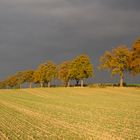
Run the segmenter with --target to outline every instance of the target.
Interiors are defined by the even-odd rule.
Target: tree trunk
[[[51,85],[49,80],[48,85],[49,88]]]
[[[67,86],[68,87],[70,87],[70,81],[68,81]]]
[[[22,87],[21,83],[19,86],[20,90]]]
[[[40,85],[41,89],[43,87],[43,83],[41,81]]]
[[[69,87],[70,86],[70,82],[69,81],[65,81],[64,85],[65,87]]]
[[[79,82],[79,80],[76,80],[76,86],[78,86]]]
[[[29,83],[29,88],[32,88],[32,82]]]
[[[122,75],[124,74],[120,75],[120,87],[123,87],[124,81],[124,75]]]
[[[64,87],[67,87],[68,83],[67,81],[64,81],[64,85],[63,83]]]
[[[84,80],[82,78],[81,83],[81,87],[85,86],[84,85]]]

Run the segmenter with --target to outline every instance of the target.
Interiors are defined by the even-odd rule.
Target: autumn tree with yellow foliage
[[[50,87],[50,83],[56,76],[57,72],[57,68],[56,64],[52,63],[54,62],[49,61],[43,64],[39,65],[38,69],[34,72],[34,77],[33,75],[34,79],[35,84],[36,83],[40,83],[40,86],[43,87],[44,87],[46,83],[48,86],[49,87]]]
[[[132,47],[132,57],[131,64],[130,65],[132,74],[136,75],[139,74],[140,74],[140,38],[138,39],[134,42],[134,43]]]
[[[69,73],[70,69],[71,61],[67,61],[63,62],[63,63],[59,65],[58,70],[58,79],[62,81],[63,81],[65,87],[69,87],[70,85],[70,81],[71,79]]]
[[[42,87],[43,87],[46,82],[47,82],[46,77],[46,73],[47,67],[46,69],[46,64],[43,64],[39,65],[37,69],[34,73],[33,77],[34,81],[34,83],[39,83],[41,88]]]
[[[45,79],[47,82],[49,88],[51,85],[51,81],[56,78],[57,74],[57,66],[54,62],[50,61],[47,61],[47,63],[45,63],[46,67]]]
[[[120,77],[120,85],[122,88],[124,81],[124,76],[125,72],[129,71],[130,69],[130,56],[131,54],[129,50],[126,45],[122,45],[116,48],[111,51],[106,51],[104,55],[100,58],[100,69],[103,69],[110,70],[112,75],[114,75],[118,74]]]
[[[90,78],[93,77],[94,73],[94,69],[89,57],[87,55],[83,54],[83,55],[78,56],[72,60],[69,71],[69,75],[70,79],[75,80],[76,80],[77,86],[79,82],[80,80],[81,82],[81,87],[83,87],[84,83],[84,79]]]
[[[25,71],[24,71],[23,75],[24,79],[24,83],[25,82],[29,83],[29,88],[32,88],[32,84],[34,81],[34,77],[33,76],[35,71],[33,70],[27,70]]]

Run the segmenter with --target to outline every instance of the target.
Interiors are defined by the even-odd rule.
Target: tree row
[[[30,88],[32,87],[32,84],[36,85],[40,85],[40,87],[49,87],[51,86],[51,82],[55,80],[56,79],[60,80],[63,84],[63,85],[67,87],[70,86],[70,81],[75,81],[76,85],[79,85],[79,81],[82,87],[83,87],[85,79],[90,78],[94,76],[94,67],[90,60],[89,56],[85,55],[81,55],[79,56],[78,56],[72,60],[63,62],[62,64],[58,65],[51,61],[47,61],[46,63],[40,64],[36,70],[29,70],[18,72],[15,74],[0,82],[0,88],[21,88],[24,83],[28,83]],[[106,51],[100,59],[99,69],[102,70],[109,70],[111,73],[111,75],[116,75],[116,74],[120,76],[120,86],[123,86],[124,80],[124,75],[127,71],[128,72],[132,75],[136,76],[136,75],[140,74],[140,39],[139,39],[134,42],[134,43],[131,49],[130,49],[125,45],[121,45],[115,48],[110,51]]]

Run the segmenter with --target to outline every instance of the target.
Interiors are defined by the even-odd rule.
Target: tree
[[[26,70],[28,71],[24,71],[24,79],[25,77],[24,82],[28,82],[29,83],[29,87],[32,88],[32,84],[34,81],[34,76],[33,78],[34,72],[34,70]]]
[[[120,86],[123,86],[124,80],[124,73],[128,71],[129,71],[130,65],[129,67],[130,57],[130,52],[126,45],[122,45],[112,50],[111,52],[107,51],[105,53],[100,59],[100,69],[105,69],[110,70],[112,75],[114,75],[119,74],[120,76]]]
[[[22,88],[22,84],[26,82],[29,82],[30,86],[30,88],[31,88],[33,80],[33,76],[34,72],[33,70],[26,70],[28,71],[24,71],[18,72],[12,76],[10,77],[6,80],[5,80],[7,84],[8,82],[9,87],[19,86],[19,88]]]
[[[6,88],[6,84],[5,81],[0,81],[0,89],[2,89]]]
[[[4,87],[7,88],[16,88],[14,87],[18,88],[21,88],[21,86],[24,82],[25,80],[24,76],[24,72],[17,72],[17,73],[9,77],[5,80],[2,82]]]
[[[60,65],[58,69],[58,79],[62,80],[64,82],[64,86],[67,86],[65,87],[69,86],[70,77],[69,73],[71,62],[70,61],[66,61],[61,64]]]
[[[71,79],[76,80],[77,86],[79,82],[81,79],[81,87],[83,87],[84,83],[84,79],[88,78],[93,76],[93,66],[90,61],[89,57],[86,55],[79,55],[81,56],[77,56],[71,63],[70,69],[69,71],[69,75]]]
[[[49,61],[47,63],[41,64],[35,72],[33,78],[34,76],[34,82],[36,83],[40,83],[41,87],[43,87],[47,82],[49,88],[50,86],[50,82],[56,77],[57,71],[57,67],[53,62]]]
[[[20,71],[22,72],[18,72],[15,74],[16,80],[17,78],[17,83],[19,86],[19,88],[22,88],[22,84],[25,82],[25,78],[24,71]]]
[[[34,72],[33,79],[33,80],[35,83],[39,83],[41,87],[43,87],[45,82],[46,82],[46,73],[47,69],[46,64],[42,64],[40,65],[39,65],[38,69]]]
[[[49,87],[51,86],[51,82],[55,77],[56,79],[57,73],[57,68],[56,64],[51,61],[49,61],[45,64],[46,66],[46,71],[45,78],[48,84],[48,88]]]
[[[8,88],[13,88],[17,86],[18,84],[18,80],[16,76],[14,75],[9,77],[5,80],[5,86]]]
[[[134,42],[134,43],[132,47],[132,59],[130,64],[132,65],[130,65],[132,74],[137,75],[135,74],[140,74],[140,38],[138,39]]]

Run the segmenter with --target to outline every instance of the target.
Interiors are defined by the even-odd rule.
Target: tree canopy
[[[63,63],[59,65],[58,70],[58,79],[62,80],[64,82],[64,86],[67,86],[65,87],[69,86],[69,82],[71,78],[70,77],[69,70],[70,72],[71,61],[67,61],[63,62]]]
[[[47,69],[46,64],[43,64],[39,65],[38,69],[35,71],[33,76],[34,80],[35,83],[39,83],[42,88],[44,84],[44,83],[48,82],[46,78],[46,71]]]
[[[134,75],[139,74],[140,74],[140,38],[138,39],[134,42],[134,43],[132,47],[132,57],[131,66],[131,70]]]
[[[50,87],[50,82],[54,79],[56,78],[57,74],[57,65],[51,61],[47,61],[49,62],[45,63],[46,69],[45,78],[48,84],[48,87]]]

